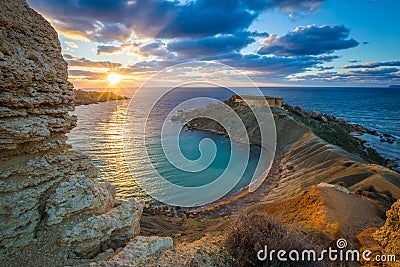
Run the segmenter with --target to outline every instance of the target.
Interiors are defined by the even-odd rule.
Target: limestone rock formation
[[[140,258],[145,257],[151,255],[159,254],[165,250],[173,248],[173,242],[172,238],[168,237],[161,237],[153,236],[147,237],[141,236],[137,236],[134,240],[129,243],[122,251],[112,258],[109,262],[111,263],[116,262],[120,263],[127,262],[132,262]]]
[[[400,200],[393,204],[391,209],[387,213],[387,219],[385,225],[372,235],[376,241],[377,241],[382,248],[382,252],[387,255],[395,255],[398,260],[400,257]],[[395,266],[395,263],[392,265]]]
[[[98,173],[87,157],[81,153],[72,150],[66,143],[66,133],[76,125],[76,118],[67,113],[73,110],[74,94],[72,84],[67,81],[67,63],[63,60],[57,33],[45,19],[29,7],[24,0],[0,1],[0,186],[0,257],[3,265],[55,265],[69,264],[71,260],[91,257],[103,251],[123,245],[138,233],[142,204],[133,201],[123,202],[115,200],[115,190],[108,184],[101,184],[96,181]]]
[[[106,251],[110,248],[116,248],[124,246],[131,237],[136,236],[139,232],[139,222],[141,210],[142,209],[141,204],[133,201],[126,201],[108,213],[97,216],[89,217],[86,221],[76,224],[72,229],[68,229],[63,233],[62,242],[72,244],[76,253],[88,258],[92,257],[102,251]]]
[[[265,211],[275,218],[279,218],[282,223],[293,226],[301,227],[302,231],[310,233],[323,233],[322,237],[326,240],[326,244],[340,238],[344,238],[351,242],[353,242],[356,235],[365,229],[371,227],[378,227],[383,224],[383,220],[379,215],[380,206],[374,201],[354,194],[346,188],[341,186],[324,183],[320,183],[306,191],[299,193],[294,197],[278,203],[260,204],[261,210]]]

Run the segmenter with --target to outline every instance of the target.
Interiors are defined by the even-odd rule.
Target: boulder
[[[88,258],[92,257],[113,247],[113,249],[124,246],[128,241],[139,233],[139,222],[143,208],[143,204],[130,200],[132,201],[125,201],[109,212],[105,214],[90,217],[85,221],[79,223],[72,228],[65,231],[61,239],[61,243],[67,243],[78,256]]]
[[[152,236],[148,237],[142,236],[137,236],[129,243],[128,243],[124,249],[110,260],[110,262],[116,261],[117,262],[131,262],[136,260],[140,258],[152,255],[159,254],[165,250],[173,248],[174,244],[172,238],[168,237],[164,237]]]

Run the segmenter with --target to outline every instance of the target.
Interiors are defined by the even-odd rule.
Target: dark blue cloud
[[[384,83],[388,84],[396,82],[400,82],[400,73],[398,68],[381,68],[379,69],[368,69],[356,70],[341,72],[330,71],[328,72],[322,72],[314,74],[307,74],[296,76],[296,78],[306,81],[313,81],[322,82],[333,81],[337,83],[340,82],[347,84],[356,83],[376,83],[380,85]]]
[[[131,51],[142,56],[147,57],[151,56],[156,57],[160,59],[171,59],[175,57],[175,54],[171,52],[167,49],[167,46],[163,41],[159,40],[155,40],[149,43],[139,45],[138,44],[136,49]]]
[[[286,56],[309,55],[317,55],[334,52],[336,50],[347,49],[360,45],[355,39],[348,39],[349,31],[345,26],[327,26],[329,25],[321,26],[310,25],[303,27],[298,27],[292,32],[280,37],[276,35],[271,35],[264,40],[264,46],[257,52],[260,54],[272,54]]]
[[[239,32],[234,34],[228,34],[202,38],[190,38],[173,41],[169,43],[167,47],[169,51],[177,53],[180,56],[188,58],[200,58],[205,56],[209,56],[228,53],[235,52],[239,52],[243,48],[255,41],[252,34],[248,32]]]
[[[359,68],[374,68],[391,66],[392,67],[400,67],[400,61],[390,61],[386,62],[369,62],[361,64],[351,65],[347,65],[342,68],[348,69]]]
[[[334,69],[334,67],[332,66],[322,66],[318,67],[318,69],[323,70],[327,70]]]
[[[122,66],[122,64],[120,63],[115,63],[108,61],[95,61],[89,60],[85,58],[79,58],[69,54],[64,54],[63,56],[65,60],[68,64],[69,66],[80,67],[84,67],[103,68],[117,68]]]
[[[28,0],[29,4],[35,9],[45,15],[59,31],[66,33],[78,33],[93,41],[104,42],[118,40],[126,40],[133,32],[140,36],[162,38],[193,37],[205,37],[220,34],[228,34],[246,30],[264,9],[277,8],[285,12],[307,12],[317,9],[324,0],[212,0],[206,0],[188,1],[183,4],[177,1],[161,0],[103,0],[99,1],[93,0]]]
[[[92,41],[105,42],[126,39],[134,32],[138,35],[143,36],[155,36],[176,14],[178,6],[176,2],[161,0],[138,0],[134,1],[118,0],[104,0],[100,1],[88,0],[28,0],[29,4],[47,18],[51,20],[52,24],[60,31],[66,33],[78,33]]]
[[[239,54],[235,57],[232,57],[219,60],[228,65],[241,69],[256,71],[271,75],[271,74],[280,76],[285,77],[292,74],[301,73],[315,67],[325,63],[330,62],[339,57],[335,56],[311,56],[307,55],[294,57],[276,56],[264,56],[256,54],[243,55]]]
[[[320,8],[322,4],[325,0],[259,0],[261,1],[248,0],[249,4],[255,8],[262,9],[268,9],[277,8],[283,12],[288,13],[291,18],[295,18],[305,13],[309,13],[314,11]]]
[[[104,79],[105,74],[104,73],[88,71],[86,70],[68,70],[69,77],[70,76],[79,76],[79,80],[97,80]]]
[[[124,46],[119,46],[103,45],[99,45],[97,48],[96,53],[97,55],[106,54],[113,54],[122,52]]]
[[[349,75],[354,74],[373,75],[379,76],[398,72],[400,70],[397,68],[381,68],[377,69],[368,69],[356,70],[345,72],[345,73]]]
[[[185,37],[206,36],[221,34],[231,33],[246,29],[248,28],[259,13],[254,10],[249,10],[249,7],[244,4],[240,1],[222,0],[217,1],[213,0],[198,0],[180,8],[176,15],[160,32],[156,37],[163,38]]]

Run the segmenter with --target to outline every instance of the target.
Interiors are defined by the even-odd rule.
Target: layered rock
[[[123,202],[115,200],[115,190],[108,184],[97,183],[98,172],[85,155],[72,150],[66,143],[66,133],[76,125],[76,118],[67,113],[73,110],[74,94],[72,84],[67,81],[67,63],[63,60],[57,33],[45,19],[29,7],[24,0],[0,1],[0,170],[0,257],[5,265],[27,264],[32,265],[49,265],[54,259],[57,265],[67,264],[74,259],[92,257],[101,252],[121,246],[138,234],[142,204],[133,201]]]
[[[108,264],[125,265],[133,264],[136,261],[141,259],[141,258],[159,254],[168,249],[170,249],[174,246],[172,238],[168,237],[164,237],[150,236],[151,237],[138,236],[129,243],[127,244],[125,248],[111,259],[109,260]]]
[[[397,262],[389,263],[388,262],[388,266],[397,266],[399,257],[400,259],[400,200],[393,204],[392,208],[387,212],[387,219],[385,225],[382,227],[375,233],[373,235],[374,238],[382,248],[382,252],[386,255],[394,255],[397,260]]]
[[[282,223],[296,227],[301,227],[302,230],[309,233],[324,233],[320,237],[326,240],[326,245],[331,242],[339,238],[344,238],[351,242],[355,243],[355,236],[362,231],[370,227],[378,227],[383,224],[384,219],[379,216],[381,208],[376,202],[370,199],[360,196],[354,194],[346,188],[341,186],[324,183],[320,184],[298,194],[294,197],[276,203],[260,204],[259,207],[275,218],[279,218]]]

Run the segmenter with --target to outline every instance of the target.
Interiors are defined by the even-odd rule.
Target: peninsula
[[[127,97],[116,94],[114,92],[106,91],[102,92],[96,91],[87,91],[79,89],[74,89],[75,96],[74,101],[74,105],[78,106],[79,105],[98,104],[96,103],[117,100],[121,100],[128,99]]]

